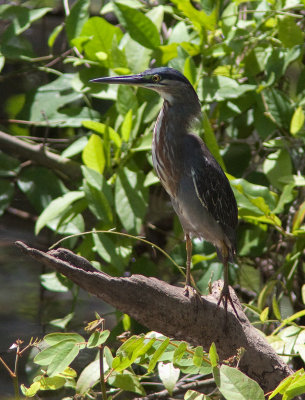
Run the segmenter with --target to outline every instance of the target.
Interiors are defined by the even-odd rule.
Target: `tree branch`
[[[60,156],[46,149],[39,144],[30,144],[29,142],[25,141],[1,131],[0,132],[0,146],[1,150],[5,150],[11,154],[16,154],[20,158],[24,160],[32,160],[38,164],[54,170],[58,171],[67,178],[73,179],[77,179],[81,178],[81,172],[79,164],[69,159]]]
[[[265,392],[272,391],[279,383],[283,379],[293,373],[276,353],[259,332],[250,323],[242,309],[235,292],[231,288],[231,296],[240,317],[239,321],[230,306],[228,310],[227,321],[223,307],[216,308],[222,284],[221,280],[213,283],[212,294],[205,296],[200,296],[194,293],[187,297],[183,294],[183,288],[175,287],[155,278],[150,278],[140,275],[134,275],[128,278],[112,277],[95,269],[87,260],[66,249],[52,250],[46,253],[29,247],[22,242],[16,242],[23,252],[47,266],[52,268],[66,276],[82,288],[123,312],[128,314],[150,329],[179,340],[184,340],[195,346],[201,345],[206,351],[214,341],[221,361],[236,355],[239,348],[243,347],[245,351],[239,363],[239,368],[251,378],[257,381]]]

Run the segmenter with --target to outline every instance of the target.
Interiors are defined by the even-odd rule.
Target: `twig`
[[[197,389],[203,386],[211,385],[215,385],[215,381],[212,377],[211,379],[208,379],[200,381],[196,381],[188,383],[183,382],[179,384],[175,387],[173,391],[173,395],[176,395],[184,392],[188,390],[192,390]],[[167,399],[169,395],[169,393],[166,389],[159,392],[151,394],[145,397],[137,398],[135,400],[146,400],[159,399],[157,400],[163,399]]]

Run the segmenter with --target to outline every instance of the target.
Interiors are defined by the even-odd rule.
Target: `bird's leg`
[[[231,297],[229,288],[228,269],[228,250],[226,249],[222,252],[224,269],[224,282],[222,290],[219,299],[217,303],[217,307],[219,307],[220,302],[221,303],[222,299],[224,299],[224,308],[227,316],[227,310],[228,300],[231,305],[237,318],[240,319],[238,315],[237,311]]]
[[[189,293],[189,288],[191,285],[191,280],[190,271],[191,267],[192,249],[192,242],[189,235],[187,233],[186,236],[186,251],[187,255],[186,268],[186,279],[184,292],[187,296]]]

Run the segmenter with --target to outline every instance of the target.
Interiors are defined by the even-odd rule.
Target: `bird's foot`
[[[188,285],[186,284],[184,288],[183,294],[187,297],[193,297],[194,295],[198,295],[198,293],[194,287],[190,285]]]
[[[217,303],[217,308],[218,308],[222,300],[224,301],[224,307],[227,317],[227,309],[228,301],[232,307],[235,314],[238,320],[240,321],[240,318],[238,314],[230,294],[229,286],[228,285],[224,285],[221,292],[219,299]]]

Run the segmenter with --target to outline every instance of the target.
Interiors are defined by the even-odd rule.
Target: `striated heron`
[[[90,81],[107,84],[120,84],[138,86],[156,91],[164,99],[163,106],[159,114],[154,130],[152,149],[153,164],[160,181],[170,197],[173,207],[179,218],[185,234],[187,255],[185,293],[188,295],[191,284],[190,272],[192,252],[191,237],[200,237],[210,242],[215,246],[219,259],[224,263],[224,284],[217,306],[223,298],[226,311],[228,300],[238,318],[238,315],[230,295],[228,280],[228,262],[232,262],[236,251],[236,230],[238,219],[237,204],[228,180],[222,169],[210,152],[203,141],[196,135],[189,132],[192,124],[196,118],[200,117],[201,111],[200,103],[197,94],[187,78],[175,69],[164,67],[147,70],[142,73],[134,75],[98,78]]]

